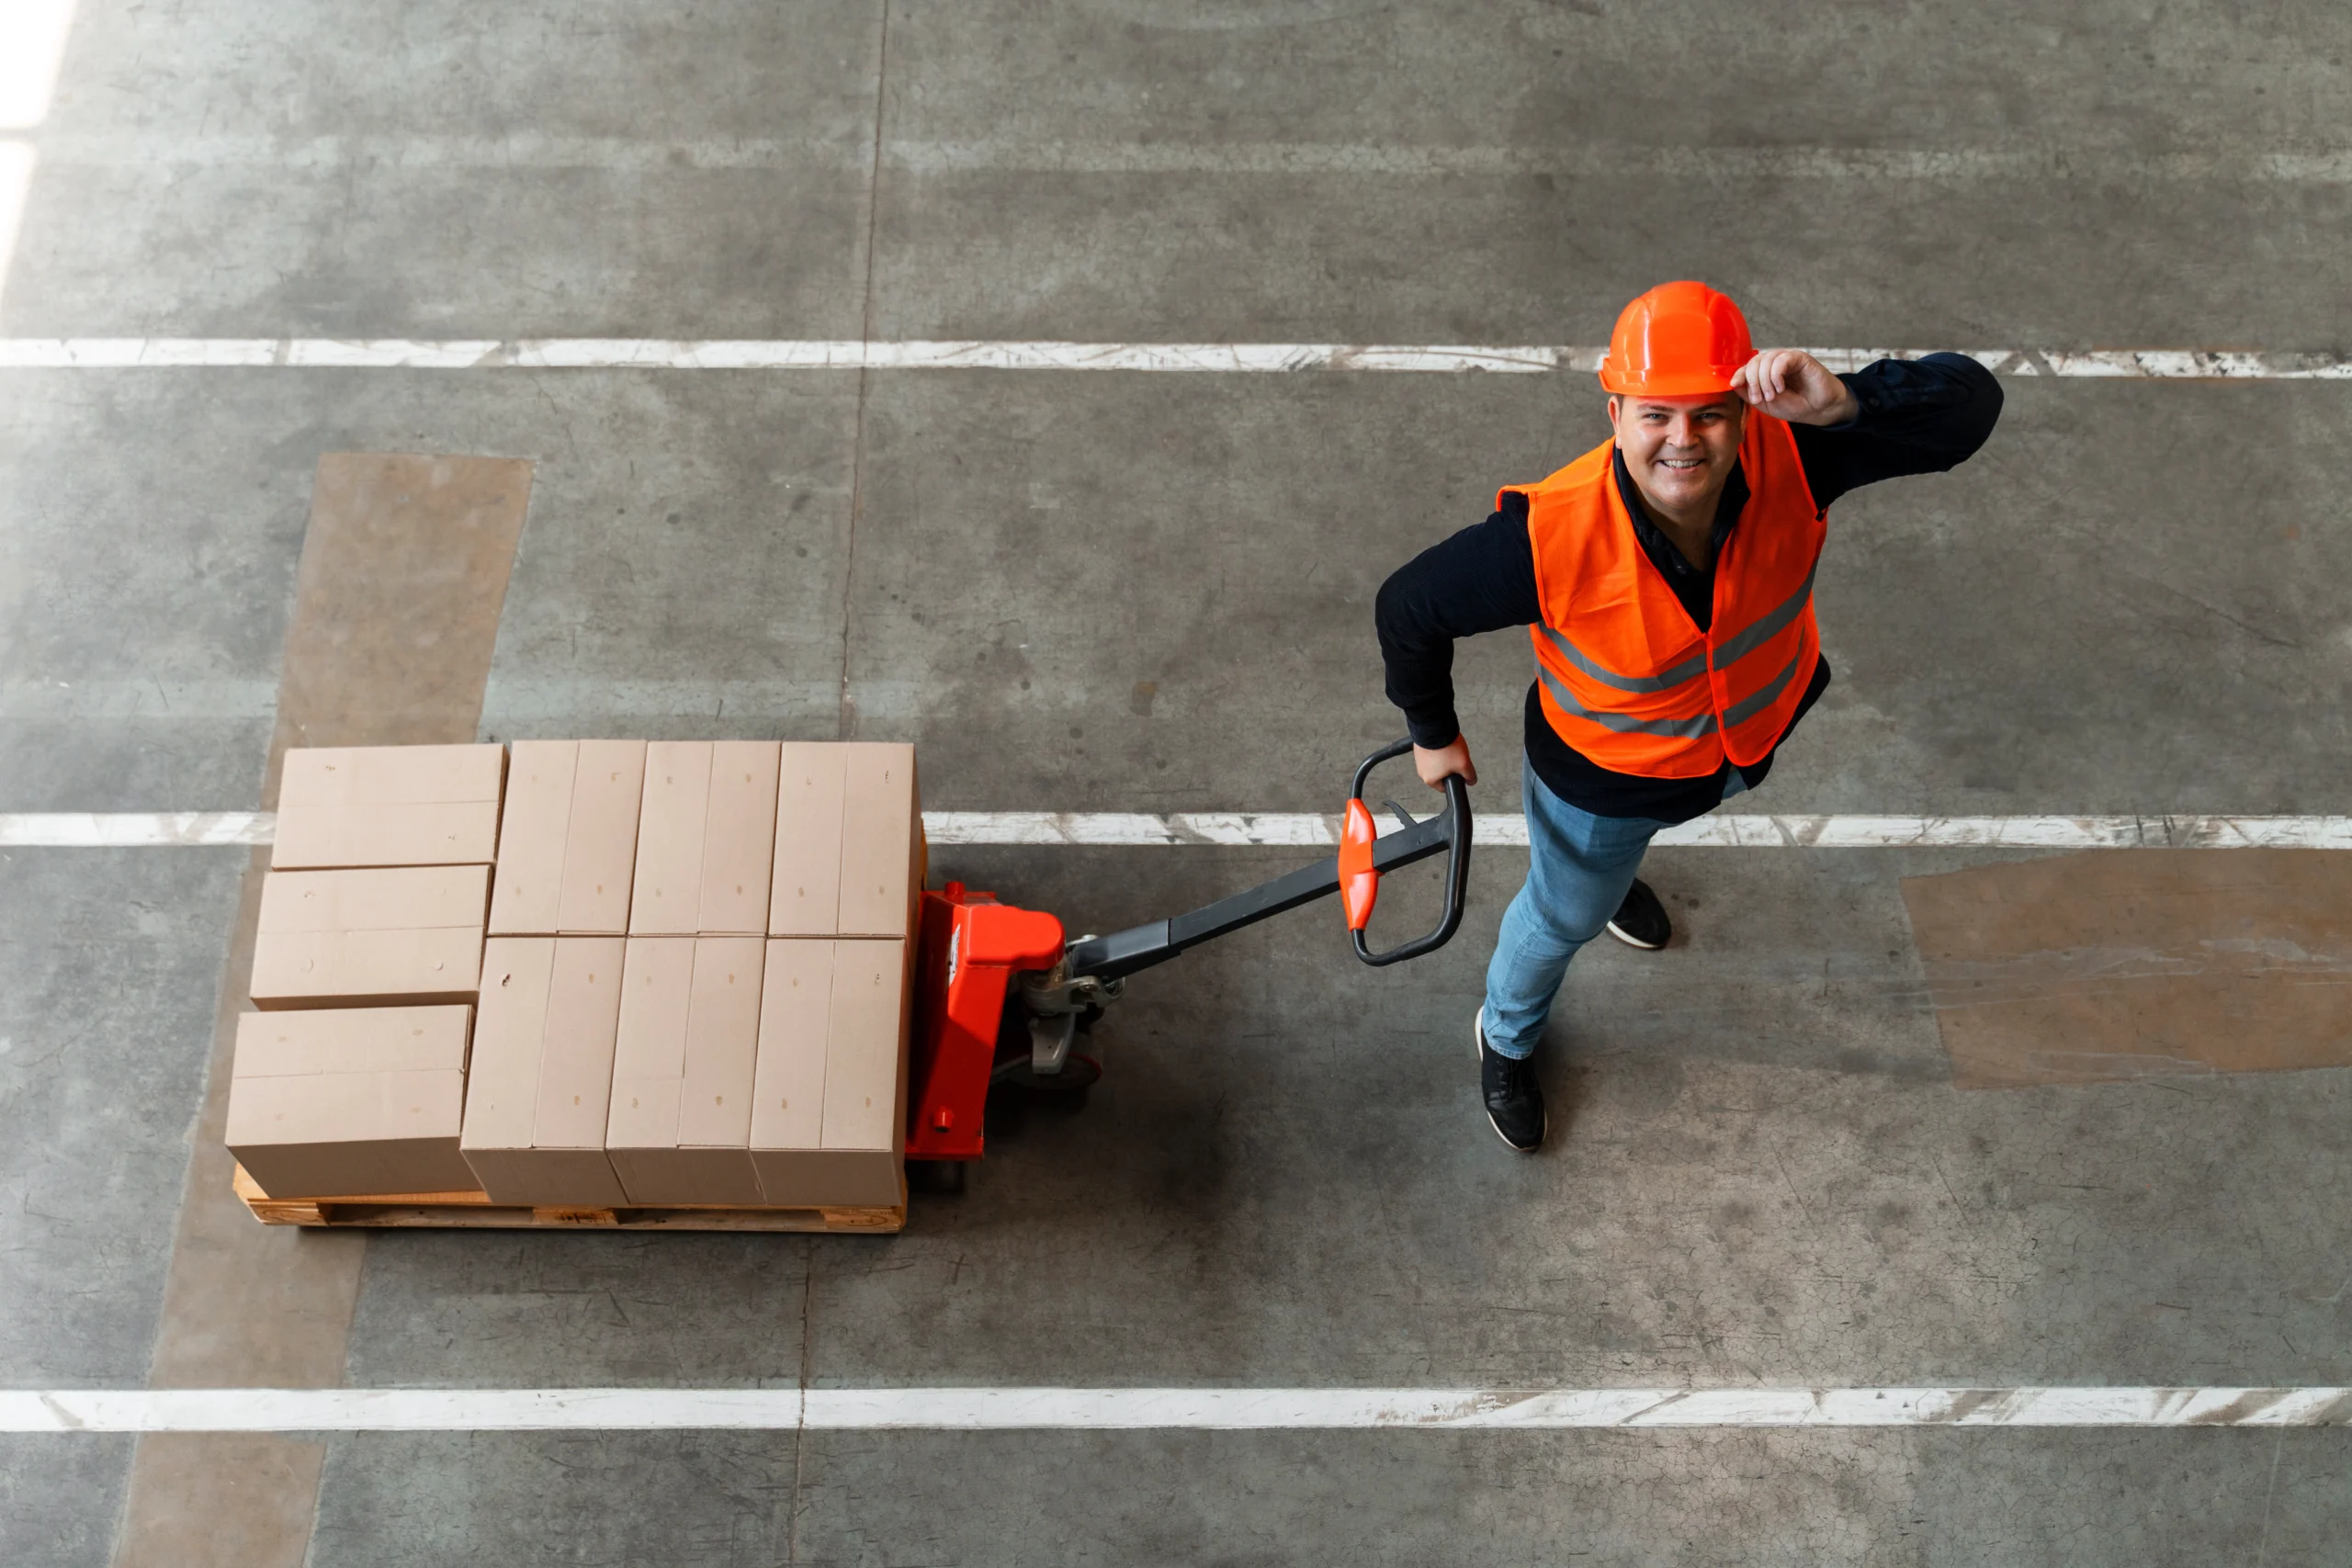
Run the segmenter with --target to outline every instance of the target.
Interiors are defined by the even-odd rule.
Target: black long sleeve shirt
[[[1375,616],[1389,699],[1403,710],[1416,744],[1442,748],[1460,734],[1451,676],[1455,638],[1539,622],[1543,615],[1523,495],[1513,494],[1489,518],[1431,547],[1390,576],[1379,592]],[[1841,379],[1855,394],[1859,412],[1849,423],[1835,426],[1791,425],[1805,479],[1822,509],[1854,488],[1897,476],[1949,470],[1981,448],[1997,420],[2004,398],[1996,379],[1973,358],[1940,353],[1914,361],[1882,360]],[[1573,749],[1552,728],[1532,682],[1525,698],[1525,737],[1530,767],[1556,795],[1595,815],[1681,822],[1703,814],[1721,801],[1729,762],[1700,779],[1654,778],[1609,771]],[[1621,457],[1615,462],[1616,483],[1644,551],[1702,631],[1711,626],[1714,563],[1736,525],[1750,492],[1736,467],[1726,481],[1714,520],[1709,565],[1693,567],[1651,521]],[[1781,742],[1818,699],[1831,676],[1826,657],[1819,663]],[[1750,788],[1763,781],[1774,757],[1739,768]]]

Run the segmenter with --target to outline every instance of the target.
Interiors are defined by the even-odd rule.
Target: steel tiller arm
[[[1355,952],[1367,964],[1385,964],[1431,953],[1452,938],[1460,922],[1473,837],[1472,816],[1464,782],[1458,775],[1446,779],[1447,808],[1436,817],[1416,822],[1400,807],[1388,804],[1405,827],[1384,837],[1375,837],[1361,794],[1371,769],[1412,750],[1408,739],[1376,751],[1357,768],[1348,807],[1348,836],[1340,853],[1182,915],[1077,942],[1068,948],[1065,972],[1070,979],[1115,980],[1167,961],[1194,946],[1336,893],[1349,892],[1349,922]],[[1437,929],[1423,937],[1381,954],[1369,952],[1363,935],[1380,875],[1444,852],[1449,854],[1444,911]]]

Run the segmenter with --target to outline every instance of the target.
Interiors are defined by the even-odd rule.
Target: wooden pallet
[[[447,1227],[792,1232],[888,1234],[902,1230],[906,1218],[905,1184],[901,1178],[899,1203],[888,1207],[744,1207],[693,1206],[605,1208],[556,1208],[496,1204],[482,1191],[394,1194],[324,1199],[272,1198],[238,1165],[234,1167],[233,1190],[263,1224],[323,1227]]]

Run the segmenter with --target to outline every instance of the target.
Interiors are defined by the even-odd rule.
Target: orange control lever
[[[1377,835],[1374,818],[1361,797],[1349,799],[1337,863],[1347,925],[1351,931],[1366,931],[1378,898],[1379,874],[1374,864],[1374,845]]]

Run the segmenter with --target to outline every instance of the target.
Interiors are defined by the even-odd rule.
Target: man
[[[1764,782],[1777,749],[1828,684],[1810,597],[1829,503],[1853,488],[1899,475],[1950,470],[1987,439],[2003,403],[1997,381],[1976,362],[1954,354],[1878,363],[1839,377],[1800,350],[1753,351],[1745,318],[1732,299],[1695,281],[1654,288],[1622,312],[1600,374],[1615,437],[1540,482],[1501,490],[1492,516],[1426,550],[1384,583],[1375,611],[1389,696],[1407,715],[1420,778],[1435,788],[1450,774],[1477,778],[1453,705],[1452,641],[1518,625],[1531,627],[1538,674],[1526,698],[1524,798],[1532,856],[1528,878],[1505,914],[1474,1030],[1489,1120],[1511,1148],[1534,1151],[1547,1124],[1532,1057],[1571,957],[1603,929],[1638,949],[1664,948],[1671,933],[1664,906],[1634,874],[1651,836]]]

